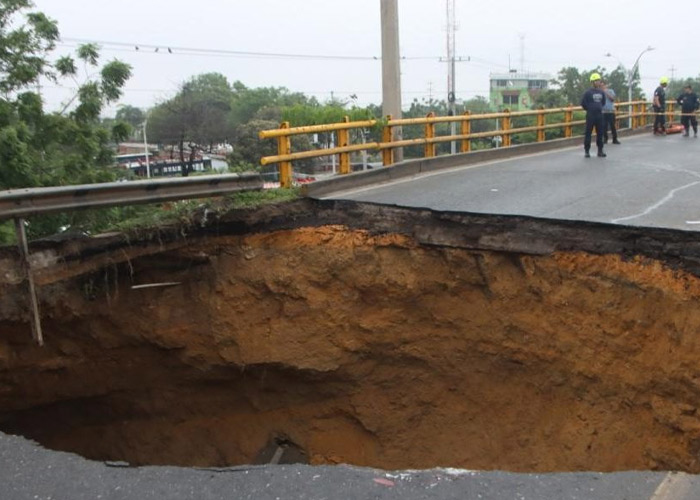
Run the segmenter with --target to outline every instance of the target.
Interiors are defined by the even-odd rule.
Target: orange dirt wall
[[[51,447],[79,452],[91,458],[121,459],[140,464],[227,465],[253,462],[271,438],[286,438],[303,449],[311,463],[350,463],[391,469],[442,466],[523,471],[677,469],[699,472],[700,434],[700,336],[700,279],[649,259],[569,252],[542,256],[422,246],[406,235],[375,235],[337,225],[196,241],[181,249],[97,271],[41,290],[47,346],[30,346],[28,327],[7,304],[0,326],[0,429],[25,434]],[[131,284],[178,281],[179,286],[134,290]]]

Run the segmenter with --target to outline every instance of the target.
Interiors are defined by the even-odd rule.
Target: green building
[[[499,111],[506,109],[513,111],[531,109],[537,94],[547,89],[551,76],[544,73],[535,73],[519,72],[516,70],[511,70],[507,73],[492,73],[490,76],[490,88],[489,99],[492,110]]]

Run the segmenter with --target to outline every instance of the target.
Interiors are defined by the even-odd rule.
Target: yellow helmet
[[[601,80],[602,78],[600,74],[596,72],[595,72],[590,75],[590,81],[592,82]]]
[[[660,84],[668,84],[669,82],[669,78],[665,76],[664,76],[660,78]]]

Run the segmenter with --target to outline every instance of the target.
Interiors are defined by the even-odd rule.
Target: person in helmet
[[[681,117],[681,122],[684,128],[684,137],[689,137],[689,131],[691,124],[693,129],[695,138],[698,137],[697,133],[698,127],[696,115],[696,111],[700,108],[700,101],[697,95],[693,90],[691,85],[686,85],[682,94],[677,97],[677,102],[681,107],[682,114]]]
[[[653,101],[653,105],[652,107],[655,114],[654,127],[654,135],[666,135],[665,124],[665,119],[666,95],[665,89],[669,81],[668,77],[663,76],[660,80],[660,84],[654,92]]]
[[[581,106],[586,112],[586,122],[584,140],[584,149],[586,158],[590,157],[590,151],[592,132],[594,127],[596,130],[596,144],[598,149],[597,156],[602,157],[606,156],[603,150],[603,136],[605,129],[603,113],[603,108],[606,103],[606,98],[605,93],[601,90],[602,80],[601,75],[595,72],[590,75],[590,81],[593,86],[582,95]]]

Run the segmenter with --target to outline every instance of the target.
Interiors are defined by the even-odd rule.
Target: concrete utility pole
[[[401,103],[401,86],[400,63],[398,8],[398,0],[381,0],[382,61],[382,80],[383,112],[384,116],[390,115],[395,119],[402,118]],[[394,150],[394,161],[399,162],[403,160],[403,151],[401,147]],[[401,140],[402,132],[400,127],[393,127],[393,140]]]
[[[455,33],[456,29],[455,12],[455,0],[446,0],[447,22],[447,52],[448,74],[448,102],[449,110],[448,114],[453,117],[456,113],[456,93],[455,70]],[[451,122],[450,127],[450,132],[452,136],[456,135],[456,122]],[[456,142],[451,140],[451,154],[456,154]]]

